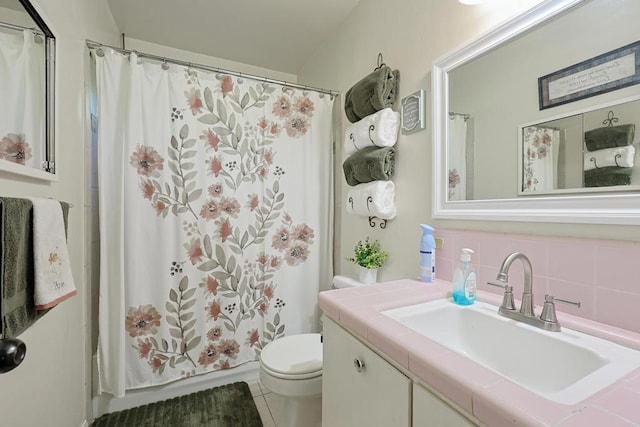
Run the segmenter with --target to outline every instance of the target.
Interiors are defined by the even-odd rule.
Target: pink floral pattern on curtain
[[[553,163],[553,150],[559,142],[559,130],[544,128],[533,126],[528,126],[523,129],[523,173],[522,192],[547,191],[554,189],[553,178],[555,174],[555,169]]]
[[[311,98],[289,88],[276,95],[276,87],[266,83],[244,82],[242,90],[236,78],[226,75],[202,85],[197,71],[187,70],[185,74],[184,104],[172,107],[170,113],[173,134],[165,149],[156,148],[163,144],[141,142],[129,155],[129,164],[138,176],[139,195],[158,218],[179,217],[182,221],[182,257],[165,266],[167,279],[174,284],[165,296],[163,306],[152,302],[128,307],[125,325],[130,346],[154,374],[161,375],[168,370],[180,371],[179,375],[185,377],[208,370],[226,369],[248,360],[256,360],[265,344],[285,334],[287,326],[280,316],[287,303],[278,293],[279,284],[274,276],[281,269],[295,268],[306,261],[313,251],[314,231],[309,225],[295,220],[287,211],[288,194],[282,191],[280,183],[286,174],[286,168],[275,163],[278,153],[275,143],[282,134],[298,139],[310,130],[315,108]],[[255,109],[273,113],[254,121],[247,119],[245,113]],[[205,309],[205,325],[199,320],[198,309]]]
[[[25,134],[18,134],[10,133],[0,139],[0,158],[21,165],[25,165],[27,160],[31,159],[31,148],[25,140]]]

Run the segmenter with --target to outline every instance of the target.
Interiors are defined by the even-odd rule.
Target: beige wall
[[[89,294],[86,283],[89,258],[85,254],[85,206],[84,185],[85,169],[88,165],[85,161],[85,97],[84,86],[87,56],[84,41],[88,38],[112,44],[118,41],[118,32],[104,0],[31,0],[50,26],[57,39],[57,83],[56,134],[58,153],[57,164],[59,182],[49,182],[26,178],[0,171],[0,194],[15,197],[50,197],[70,202],[74,206],[71,210],[68,241],[74,278],[78,291],[78,295],[62,303],[19,337],[28,345],[26,359],[18,368],[0,377],[0,424],[27,427],[38,426],[73,427],[82,425],[90,409],[90,350],[88,342],[88,308]]]
[[[568,224],[550,224],[486,221],[433,220],[431,216],[432,203],[431,178],[432,147],[431,124],[431,66],[435,60],[496,25],[535,4],[536,0],[497,1],[487,5],[465,6],[454,0],[425,1],[419,0],[401,0],[392,4],[382,0],[361,1],[337,32],[316,51],[300,70],[298,79],[301,83],[330,88],[344,92],[373,69],[379,52],[383,54],[385,63],[401,71],[400,98],[425,88],[427,99],[427,130],[409,135],[400,135],[397,146],[398,150],[395,175],[397,218],[389,222],[385,230],[370,228],[366,218],[346,214],[343,198],[348,188],[340,168],[336,170],[336,180],[340,182],[336,196],[336,209],[337,245],[335,249],[336,272],[340,274],[355,274],[355,268],[345,260],[358,240],[368,236],[378,239],[392,253],[389,262],[381,269],[379,280],[417,276],[419,260],[420,223],[428,223],[439,229],[450,228],[535,234],[630,239],[631,227]],[[349,124],[343,113],[342,129]],[[344,160],[342,151],[338,148],[338,155]]]

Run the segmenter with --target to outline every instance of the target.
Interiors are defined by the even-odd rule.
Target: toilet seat
[[[288,336],[269,343],[262,351],[260,357],[261,368],[268,374],[278,378],[295,380],[296,379],[307,379],[317,377],[322,375],[322,344],[320,334],[316,333],[310,334],[301,334]]]

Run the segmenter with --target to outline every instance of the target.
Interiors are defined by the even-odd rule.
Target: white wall
[[[358,240],[368,236],[379,239],[383,247],[391,251],[390,261],[381,269],[379,280],[386,280],[403,277],[413,277],[418,274],[420,229],[419,223],[427,223],[439,228],[451,228],[535,234],[614,238],[619,239],[638,239],[638,232],[624,226],[613,226],[476,221],[433,220],[431,216],[431,164],[432,160],[431,113],[431,68],[433,61],[503,21],[537,3],[535,0],[499,1],[485,5],[465,6],[454,0],[425,1],[419,0],[400,0],[391,4],[383,0],[361,1],[336,33],[314,53],[299,72],[299,82],[344,91],[374,69],[379,51],[383,54],[385,63],[401,71],[400,98],[425,88],[427,97],[427,130],[409,135],[401,135],[399,140],[395,175],[397,218],[389,222],[385,230],[369,228],[367,218],[346,215],[343,198],[348,188],[340,169],[336,169],[336,180],[341,183],[336,194],[336,210],[337,244],[335,251],[336,271],[341,274],[355,274],[355,268],[345,260]],[[343,113],[343,128],[349,123]]]
[[[88,131],[85,127],[85,99],[84,86],[87,58],[85,39],[89,38],[111,44],[118,43],[118,33],[105,0],[31,0],[57,37],[57,92],[56,129],[58,182],[48,182],[0,172],[0,195],[15,197],[51,197],[69,202],[75,206],[71,209],[68,240],[74,278],[78,291],[78,295],[62,303],[19,337],[28,345],[26,359],[18,368],[0,377],[0,424],[27,427],[38,426],[73,427],[82,425],[90,409],[90,353],[87,310],[90,296],[86,282],[89,259],[84,253],[87,245],[84,233],[85,215],[84,176],[87,165],[85,155],[85,139]]]
[[[197,53],[165,46],[141,40],[125,37],[125,47],[128,49],[182,61],[239,72],[246,73],[262,77],[294,83],[298,80],[295,74],[276,71],[261,67]],[[119,48],[122,45],[118,44]]]

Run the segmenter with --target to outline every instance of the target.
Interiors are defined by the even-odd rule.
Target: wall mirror
[[[640,84],[618,84],[625,81],[613,76],[605,91],[600,81],[579,93],[553,105],[542,105],[543,93],[539,78],[589,62],[565,79],[593,78],[594,71],[602,72],[610,57],[588,63],[606,53],[618,52],[625,46],[640,46],[636,20],[640,13],[640,3],[623,0],[549,0],[539,5],[438,60],[433,64],[433,214],[435,218],[627,224],[640,224],[640,160],[638,150],[640,127]],[[592,166],[584,136],[605,135],[609,127],[626,130],[626,149],[614,154],[608,170],[602,162],[596,168]],[[626,56],[633,80],[640,78],[640,50],[635,49]],[[627,164],[615,164],[615,154],[624,154]],[[618,121],[607,122],[610,111]],[[601,178],[612,173],[621,176]]]
[[[0,0],[0,100],[0,170],[38,178],[55,180],[54,111],[54,83],[55,37],[40,15],[28,0]]]

